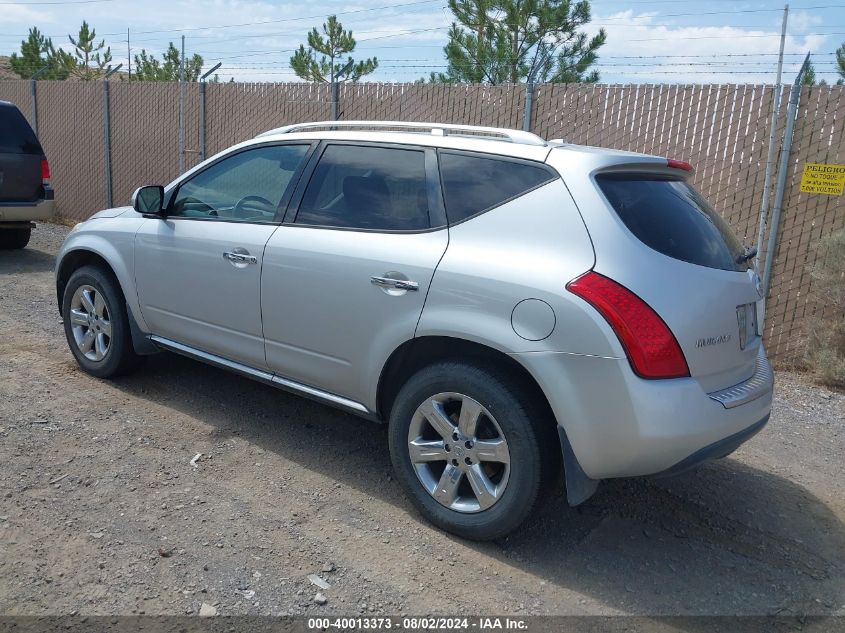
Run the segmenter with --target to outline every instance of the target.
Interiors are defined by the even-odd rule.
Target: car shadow
[[[43,251],[35,249],[30,246],[21,250],[0,250],[0,276],[24,273],[43,272],[53,270],[55,263],[55,256]]]
[[[625,613],[649,615],[764,614],[786,616],[831,614],[842,607],[844,594],[845,531],[838,517],[820,500],[797,483],[730,457],[671,479],[606,480],[593,498],[578,508],[569,508],[560,485],[536,517],[509,538],[493,543],[475,543],[448,536],[457,547],[468,547],[537,577],[540,582],[576,591],[584,596],[583,612],[594,610],[589,600]],[[125,392],[189,414],[214,427],[213,436],[223,439],[235,436],[413,514],[414,510],[396,482],[385,477],[391,471],[385,427],[171,353],[153,356],[138,374],[114,383]],[[697,631],[697,620],[686,621],[682,628]]]

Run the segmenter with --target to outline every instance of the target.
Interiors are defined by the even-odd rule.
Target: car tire
[[[24,228],[4,229],[0,228],[0,250],[17,250],[25,248],[29,242],[31,237],[31,228]]]
[[[97,378],[110,378],[126,374],[137,368],[142,358],[134,352],[124,295],[112,273],[95,266],[84,266],[75,271],[70,277],[64,291],[62,307],[65,334],[71,351],[82,369]]]
[[[560,455],[555,423],[547,406],[537,400],[537,389],[532,389],[516,376],[494,367],[456,362],[443,362],[426,367],[411,377],[400,390],[392,406],[389,424],[389,439],[391,458],[397,477],[414,504],[424,516],[441,529],[471,540],[491,540],[510,534],[531,515],[538,502],[543,499],[560,471]],[[428,419],[433,416],[441,427],[444,419],[434,411],[435,406],[457,428],[458,436],[453,436],[453,443],[447,443],[448,426],[437,431]],[[481,405],[475,435],[463,432],[461,413],[467,405],[469,421]],[[504,439],[507,455],[497,455],[502,451],[500,439]],[[483,452],[494,457],[493,462],[485,461]],[[433,454],[420,456],[431,445]]]

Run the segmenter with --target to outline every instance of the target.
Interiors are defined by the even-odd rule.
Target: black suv
[[[40,143],[26,119],[17,107],[12,103],[0,101],[0,249],[20,249],[25,247],[29,241],[34,220],[48,220],[53,215],[54,193],[49,181],[50,175],[49,165]]]

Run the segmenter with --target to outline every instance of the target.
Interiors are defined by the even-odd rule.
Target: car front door
[[[276,144],[245,148],[224,157],[180,183],[172,195],[164,219],[146,219],[135,237],[135,267],[136,285],[143,317],[152,334],[192,348],[261,369],[266,369],[260,302],[260,278],[265,245],[276,229],[310,148],[309,144]]]
[[[447,246],[448,235],[439,187],[434,150],[402,146],[330,143],[321,148],[317,164],[302,180],[283,224],[267,243],[262,280],[262,300],[267,363],[279,376],[347,398],[371,408],[372,377],[394,348],[413,337],[433,273]]]

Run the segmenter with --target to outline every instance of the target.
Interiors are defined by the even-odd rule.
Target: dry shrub
[[[821,239],[815,247],[817,258],[809,271],[813,281],[813,297],[817,304],[816,316],[807,321],[807,329],[809,337],[806,360],[817,380],[823,384],[845,388],[845,227]]]

